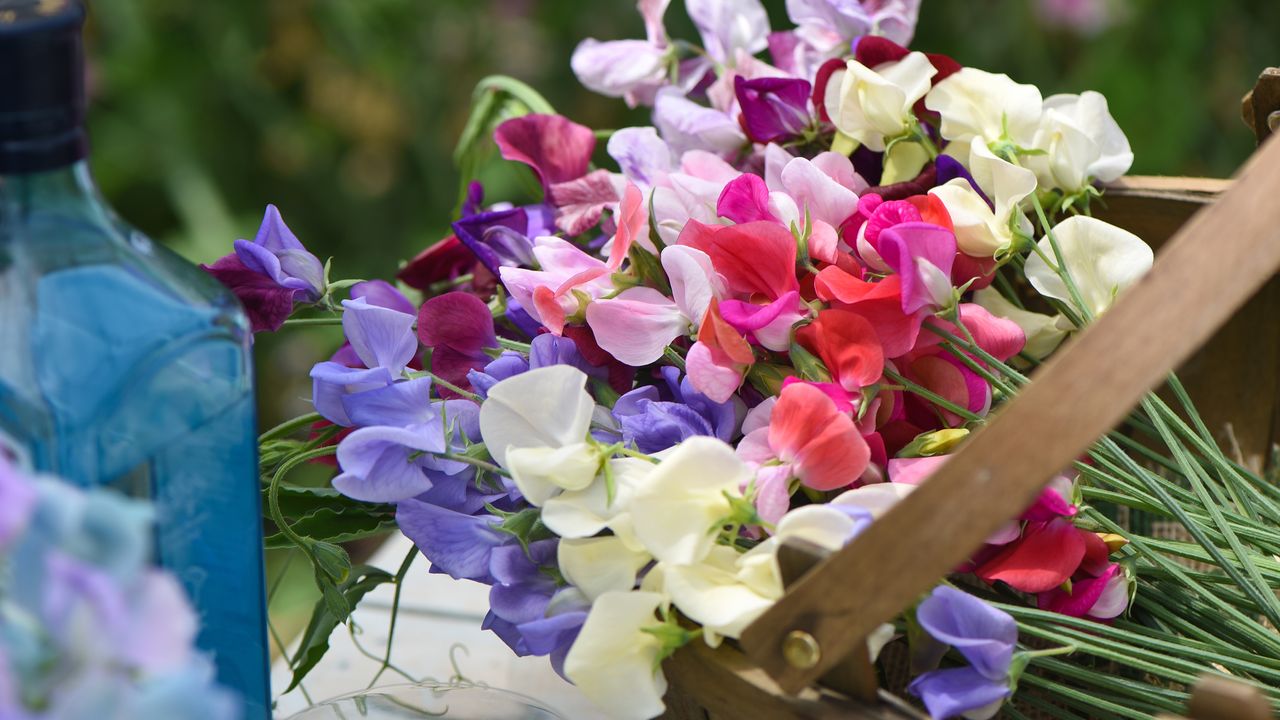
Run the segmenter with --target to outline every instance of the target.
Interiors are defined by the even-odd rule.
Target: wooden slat
[[[741,642],[747,653],[787,692],[798,692],[811,684],[862,642],[874,627],[899,613],[980,546],[985,538],[1031,503],[1048,480],[1082,453],[1098,437],[1117,424],[1148,390],[1185,359],[1280,268],[1280,202],[1275,202],[1275,188],[1280,188],[1280,142],[1271,139],[1242,170],[1236,183],[1217,203],[1199,214],[1168,244],[1151,272],[1128,291],[1103,318],[1068,344],[1040,371],[1036,380],[1004,407],[933,477],[851,543],[793,586],[786,596],[744,632]],[[793,629],[811,633],[822,649],[820,662],[807,670],[788,665],[782,653],[783,640]]]
[[[872,705],[854,701],[825,688],[805,688],[792,696],[782,692],[778,685],[739,650],[726,643],[714,650],[701,642],[694,642],[682,648],[664,662],[663,670],[672,688],[668,693],[669,712],[660,720],[698,720],[696,706],[708,709],[711,720],[924,720],[924,716],[888,693],[881,693],[880,701]]]

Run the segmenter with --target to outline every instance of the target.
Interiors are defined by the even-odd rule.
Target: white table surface
[[[391,661],[417,679],[447,682],[454,674],[449,651],[456,643],[464,647],[454,652],[461,673],[469,680],[530,696],[571,720],[591,720],[604,717],[573,686],[556,675],[546,657],[516,657],[495,634],[479,628],[487,609],[488,588],[476,582],[455,580],[445,575],[428,573],[429,562],[419,554],[405,579]],[[315,703],[365,689],[381,664],[358,652],[346,625],[339,626],[330,638],[330,650],[303,683]],[[361,629],[360,644],[379,658],[385,651],[394,587],[385,584],[372,592],[358,605],[353,617]],[[368,563],[394,574],[411,545],[408,539],[398,535],[385,543]],[[276,718],[286,718],[309,705],[298,689],[277,698]],[[278,691],[288,686],[292,674],[282,658],[272,667],[272,685]],[[403,684],[408,680],[389,670],[378,680],[379,685]]]

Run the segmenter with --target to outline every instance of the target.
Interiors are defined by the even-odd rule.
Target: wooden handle
[[[797,692],[815,681],[859,645],[877,625],[897,615],[975,551],[1000,526],[1026,509],[1054,474],[1069,466],[1089,445],[1123,419],[1141,397],[1187,357],[1263,285],[1280,266],[1280,146],[1273,137],[1238,174],[1238,181],[1213,205],[1199,214],[1165,247],[1151,272],[1123,295],[1103,317],[1067,345],[1038,372],[1034,381],[998,412],[935,475],[852,542],[793,585],[782,599],[743,633],[743,649],[788,692]],[[787,635],[796,631],[808,633],[818,642],[820,661],[805,669],[788,664],[782,649]]]

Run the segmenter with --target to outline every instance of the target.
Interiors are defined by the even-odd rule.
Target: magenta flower
[[[763,77],[749,80],[738,74],[734,80],[734,90],[741,109],[743,125],[752,141],[764,144],[783,141],[800,135],[813,121],[808,108],[811,89],[810,82],[799,78]]]
[[[957,250],[955,235],[948,229],[925,222],[907,222],[890,227],[879,234],[878,250],[885,263],[901,277],[902,289],[902,311],[909,316],[923,309],[933,313],[954,303],[954,289],[951,283],[951,273]]]
[[[469,387],[468,375],[471,371],[482,369],[493,359],[484,351],[498,347],[492,315],[487,305],[473,295],[461,292],[453,292],[427,300],[419,310],[417,331],[419,339],[424,346],[432,348],[431,363],[432,372],[449,382],[465,388]],[[446,395],[448,389],[441,389]]]
[[[323,295],[325,284],[323,264],[304,247],[284,222],[277,208],[269,204],[262,223],[254,241],[236,240],[234,244],[235,252],[220,259],[213,264],[200,266],[229,288],[243,304],[254,332],[278,330],[291,313],[294,302],[314,302]]]

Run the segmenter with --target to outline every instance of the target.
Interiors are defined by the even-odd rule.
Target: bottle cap
[[[80,0],[0,0],[0,174],[33,173],[68,165],[87,156],[88,144],[83,125],[85,110],[83,45],[81,33],[86,11]]]

